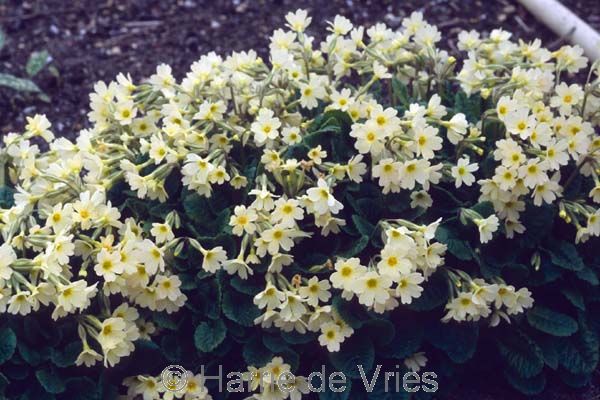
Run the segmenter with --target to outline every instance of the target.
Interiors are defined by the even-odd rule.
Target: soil
[[[54,69],[46,68],[34,80],[49,98],[47,103],[35,96],[25,96],[0,87],[0,134],[22,130],[26,114],[43,113],[52,121],[55,134],[72,137],[85,126],[89,94],[95,82],[112,80],[120,72],[129,72],[136,81],[153,74],[156,64],[164,62],[172,66],[177,77],[182,77],[191,63],[210,50],[224,55],[232,51],[254,49],[265,57],[271,31],[283,25],[286,12],[299,8],[307,8],[314,19],[308,32],[320,40],[325,34],[325,21],[330,20],[337,14],[345,15],[357,24],[370,25],[382,21],[392,28],[400,27],[402,18],[416,10],[422,11],[429,22],[437,25],[443,33],[443,47],[455,52],[454,42],[461,29],[475,29],[484,33],[498,27],[510,30],[516,38],[531,40],[539,36],[545,46],[555,49],[564,42],[547,29],[514,0],[306,0],[75,0],[44,0],[36,1],[0,0],[0,26],[7,36],[7,44],[0,52],[0,71],[25,76],[25,65],[31,52],[45,49],[49,51]],[[600,0],[562,0],[565,4],[600,31]],[[504,386],[486,387],[466,390],[456,399],[501,400],[519,398]],[[543,398],[559,400],[600,399],[600,384],[585,390],[574,392],[552,384]]]
[[[310,32],[320,40],[325,34],[325,20],[331,20],[337,14],[345,15],[358,24],[370,25],[382,20],[394,29],[401,24],[401,19],[415,10],[423,11],[428,21],[439,26],[444,34],[443,46],[453,51],[456,34],[463,29],[476,29],[486,33],[497,26],[513,31],[515,36],[527,40],[540,37],[546,45],[557,47],[560,40],[513,0],[327,0],[217,0],[83,0],[75,1],[53,0],[28,1],[18,0],[0,0],[0,24],[9,40],[0,54],[0,71],[25,76],[24,67],[31,51],[46,49],[50,52],[57,75],[46,69],[34,80],[51,99],[48,104],[33,96],[16,95],[12,90],[0,88],[0,133],[22,130],[26,114],[45,113],[54,124],[56,134],[72,137],[85,125],[88,94],[97,80],[113,80],[119,72],[128,72],[137,80],[151,75],[158,63],[165,62],[172,66],[177,76],[181,77],[192,62],[205,52],[212,51],[225,54],[233,50],[255,49],[264,56],[272,29],[283,26],[286,12],[300,7],[308,9],[314,17]],[[600,26],[600,0],[567,0],[570,4],[593,25]]]

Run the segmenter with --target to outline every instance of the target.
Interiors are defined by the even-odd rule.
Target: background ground
[[[7,33],[8,43],[0,54],[0,71],[22,76],[27,58],[32,51],[48,49],[60,74],[54,77],[48,70],[37,77],[36,82],[52,98],[49,104],[15,96],[14,92],[0,89],[0,133],[22,129],[25,114],[37,112],[45,113],[55,125],[55,132],[71,136],[85,124],[87,96],[96,80],[113,80],[118,72],[129,72],[136,80],[151,75],[159,62],[170,63],[179,77],[200,54],[213,50],[223,54],[233,50],[256,49],[264,55],[272,29],[284,24],[284,16],[288,11],[301,7],[307,8],[315,18],[309,32],[322,39],[325,30],[325,21],[340,13],[357,23],[369,25],[382,20],[394,29],[400,25],[401,19],[415,10],[421,10],[430,22],[438,25],[444,33],[444,45],[451,50],[457,33],[462,29],[477,29],[486,33],[496,27],[504,27],[523,39],[542,38],[546,45],[557,44],[557,38],[513,0],[368,0],[364,1],[354,0],[169,0],[46,0],[34,1],[0,0],[0,25]],[[566,0],[565,2],[596,27],[600,27],[600,0]]]
[[[393,28],[399,27],[402,19],[415,10],[422,11],[429,22],[437,25],[443,31],[443,46],[452,51],[457,33],[463,29],[476,29],[485,33],[497,27],[508,29],[517,37],[528,41],[539,36],[545,45],[556,49],[562,40],[549,31],[513,0],[364,0],[169,0],[46,0],[34,1],[0,0],[0,26],[7,33],[8,43],[0,53],[0,72],[8,72],[21,76],[25,75],[24,66],[31,51],[47,49],[51,55],[58,74],[45,70],[34,80],[52,100],[46,103],[34,97],[23,97],[5,89],[0,89],[0,134],[23,130],[25,115],[44,112],[52,122],[56,133],[72,137],[85,125],[89,93],[97,80],[113,80],[119,72],[130,72],[136,81],[149,76],[160,62],[170,63],[179,79],[198,56],[212,50],[223,55],[233,50],[255,49],[264,56],[272,30],[282,26],[286,12],[300,7],[308,9],[314,18],[309,32],[321,40],[325,32],[325,22],[339,13],[348,17],[355,23],[368,25],[381,21]],[[469,389],[463,389],[456,399],[491,400],[518,399],[495,378],[484,379]],[[563,2],[596,28],[600,30],[600,0],[564,0]],[[574,392],[552,384],[549,392],[540,398],[557,400],[600,399],[598,384],[582,392]]]

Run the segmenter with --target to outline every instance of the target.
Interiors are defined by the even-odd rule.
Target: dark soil
[[[180,77],[201,54],[213,50],[221,54],[236,50],[255,49],[264,56],[272,29],[283,26],[285,13],[300,7],[307,8],[314,18],[309,32],[319,39],[325,34],[326,22],[339,13],[348,17],[356,23],[368,25],[384,20],[392,29],[400,25],[401,19],[415,10],[423,11],[430,22],[438,25],[444,34],[444,46],[452,50],[455,37],[461,29],[475,29],[485,32],[497,27],[504,27],[523,39],[541,37],[546,45],[550,45],[558,39],[513,0],[365,0],[269,0],[103,0],[46,0],[34,1],[0,0],[0,25],[6,32],[9,41],[0,54],[0,71],[22,76],[28,56],[34,50],[48,49],[60,75],[54,77],[47,69],[34,80],[52,98],[48,105],[32,96],[19,96],[7,89],[0,89],[0,133],[22,130],[25,115],[44,112],[54,124],[54,131],[59,134],[71,136],[85,125],[88,94],[97,80],[113,80],[118,72],[129,72],[137,80],[151,75],[159,62],[169,63]],[[569,0],[593,24],[600,25],[600,0]]]
[[[453,52],[456,35],[463,29],[475,29],[485,33],[497,27],[512,31],[515,37],[530,40],[539,36],[545,46],[556,49],[563,41],[538,22],[514,0],[364,0],[141,0],[46,0],[34,1],[0,0],[0,26],[7,33],[8,43],[0,53],[0,72],[9,72],[19,76],[25,76],[24,66],[32,50],[49,50],[58,75],[45,68],[34,80],[50,98],[49,104],[33,96],[24,96],[0,87],[0,134],[22,130],[26,114],[45,113],[54,124],[53,132],[73,138],[77,131],[85,126],[89,92],[97,80],[111,81],[120,72],[129,72],[136,81],[153,74],[156,65],[162,62],[170,64],[178,77],[182,77],[190,64],[202,54],[212,50],[224,55],[231,51],[253,49],[265,57],[271,30],[283,26],[285,14],[298,8],[307,8],[313,17],[310,33],[322,40],[325,33],[325,21],[330,20],[337,14],[345,15],[357,24],[369,25],[382,21],[393,28],[400,27],[402,18],[417,10],[422,11],[429,22],[437,25],[443,32],[443,46]],[[489,400],[506,400],[520,398],[494,377],[477,382],[473,388],[462,390],[458,399]],[[600,391],[596,385],[584,391],[571,391],[551,382],[549,389],[543,398],[557,400],[600,399]],[[600,0],[563,0],[566,4],[596,28],[600,30]]]

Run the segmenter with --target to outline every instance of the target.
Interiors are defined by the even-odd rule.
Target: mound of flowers
[[[137,83],[122,73],[112,83],[97,82],[90,97],[89,128],[81,131],[75,141],[54,137],[50,123],[42,114],[29,118],[23,132],[6,134],[1,152],[0,341],[0,392],[9,399],[144,398],[224,399],[242,397],[208,377],[237,370],[247,389],[245,396],[257,399],[360,399],[409,398],[406,389],[390,392],[382,376],[367,390],[363,379],[380,371],[435,373],[437,392],[418,390],[415,398],[426,399],[452,392],[463,378],[493,374],[524,394],[539,394],[551,379],[576,387],[587,385],[598,363],[599,304],[600,166],[600,69],[585,58],[580,47],[564,46],[552,53],[536,42],[513,42],[509,32],[494,29],[488,37],[462,31],[457,42],[463,61],[436,47],[442,34],[415,12],[395,32],[381,23],[365,29],[340,16],[328,24],[329,36],[318,45],[306,31],[312,21],[303,9],[286,15],[287,26],[272,33],[267,62],[251,50],[222,57],[212,52],[200,58],[180,82],[163,63],[147,81]],[[345,390],[312,393],[310,374],[324,367],[346,376]],[[172,391],[160,372],[171,363],[189,370],[184,388]],[[283,373],[295,374],[288,388],[258,384],[261,376],[275,379]]]

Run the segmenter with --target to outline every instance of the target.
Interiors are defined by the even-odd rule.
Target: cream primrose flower
[[[278,130],[281,126],[280,120],[276,117],[274,117],[274,113],[271,109],[263,108],[259,110],[257,119],[252,123],[251,128],[252,133],[254,133],[254,141],[260,146],[265,144],[267,140],[272,140],[278,137]]]
[[[207,272],[214,273],[218,270],[222,268],[223,264],[228,258],[226,253],[222,246],[218,246],[208,250],[202,248],[201,252],[203,256],[202,269]]]
[[[366,267],[360,264],[360,260],[357,258],[350,258],[345,260],[340,259],[336,261],[334,267],[336,272],[330,275],[330,280],[334,288],[341,289],[348,291],[353,291],[353,286],[358,278],[362,277],[367,271]]]
[[[452,167],[451,170],[452,177],[455,179],[455,187],[460,188],[463,183],[467,186],[471,186],[475,181],[475,176],[471,173],[480,169],[476,163],[470,163],[469,157],[462,157],[457,163],[457,165]]]
[[[7,243],[5,243],[0,246],[0,279],[9,280],[11,276],[13,271],[10,266],[13,262],[17,260],[17,256],[12,247]]]
[[[232,233],[236,235],[241,236],[245,233],[249,234],[253,234],[256,230],[255,222],[257,221],[258,217],[255,211],[251,208],[247,208],[243,205],[239,205],[234,207],[234,214],[230,218],[229,225],[233,227]]]
[[[339,352],[341,343],[346,339],[341,332],[340,326],[333,322],[328,322],[330,323],[325,324],[320,327],[321,333],[318,338],[320,346],[326,347],[329,352]]]
[[[474,223],[477,225],[480,235],[480,243],[486,243],[492,239],[494,232],[498,230],[499,224],[499,219],[493,214],[488,217],[483,219],[479,218],[474,219]]]
[[[329,212],[336,214],[345,207],[331,194],[331,188],[323,178],[318,178],[317,187],[314,187],[307,190],[307,195],[315,212],[319,214],[325,214]]]
[[[307,299],[306,302],[309,306],[317,306],[321,302],[325,303],[331,298],[331,294],[329,290],[331,286],[328,280],[320,280],[315,276],[308,280],[305,286],[301,286],[299,290],[299,294]]]
[[[355,282],[352,286],[353,291],[357,293],[358,297],[360,303],[368,307],[374,306],[376,304],[383,304],[390,298],[390,294],[388,290],[392,284],[392,280],[385,275],[381,275],[374,271],[367,272]]]
[[[402,304],[410,304],[414,298],[419,298],[424,290],[420,284],[424,282],[424,278],[423,275],[417,272],[411,272],[413,273],[404,274],[400,275],[399,279],[397,279],[397,286],[395,290],[395,295],[400,298]]]
[[[175,238],[175,236],[169,224],[165,223],[153,223],[152,225],[151,234],[156,238],[156,243],[161,244],[167,242],[169,242]]]

